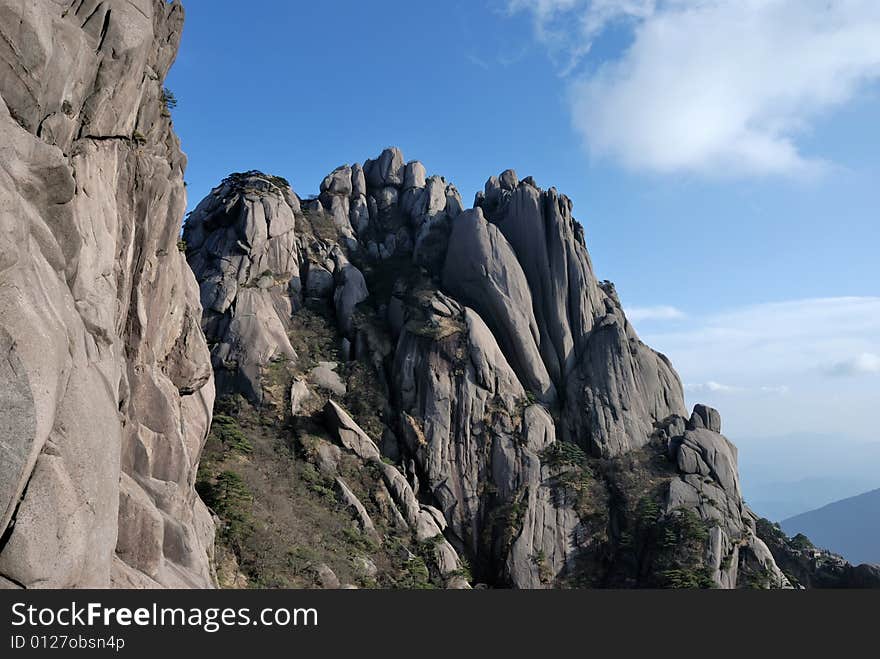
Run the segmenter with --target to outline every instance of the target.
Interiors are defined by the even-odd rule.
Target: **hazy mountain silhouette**
[[[880,487],[880,442],[868,442],[851,438],[813,433],[801,433],[769,437],[730,437],[738,446],[741,481],[745,498],[754,511],[771,520],[782,520]]]
[[[785,520],[781,524],[784,531],[790,535],[801,533],[807,536],[815,545],[829,549],[840,554],[854,564],[867,563],[880,564],[880,488],[860,495],[832,503],[816,510],[810,511]]]

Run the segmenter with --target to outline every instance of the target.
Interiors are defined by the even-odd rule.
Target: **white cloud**
[[[695,392],[725,392],[730,393],[740,391],[743,389],[742,388],[724,384],[713,381],[709,381],[704,383],[697,383],[685,384],[684,387],[686,391]]]
[[[764,385],[752,388],[725,384],[710,380],[704,383],[694,383],[684,384],[685,392],[700,393],[744,393],[757,392],[769,394],[783,395],[789,393],[790,389],[787,385],[776,385],[772,386]]]
[[[593,41],[610,25],[621,20],[647,18],[654,13],[656,0],[508,0],[508,9],[512,12],[527,10],[534,14],[536,36],[549,50],[560,66],[560,74],[565,76],[572,72],[581,60],[591,50]],[[572,12],[578,12],[579,18],[572,20]]]
[[[631,0],[510,0],[510,9],[533,11],[538,36],[555,52],[561,48],[568,50],[568,72],[589,51],[595,39],[611,26],[625,20],[633,24],[633,40],[623,52],[570,82],[570,100],[574,124],[593,155],[610,157],[630,168],[664,173],[685,171],[713,175],[812,175],[828,167],[821,158],[803,154],[797,143],[817,118],[847,103],[880,75],[880,2],[874,0]]]
[[[691,314],[687,321],[666,329],[641,333],[644,342],[667,355],[684,381],[689,402],[715,404],[721,411],[727,427],[734,433],[765,435],[797,431],[843,433],[868,439],[880,439],[871,421],[880,393],[880,377],[853,377],[830,380],[832,375],[880,374],[880,297],[838,297],[752,305],[702,317]]]
[[[625,312],[628,319],[633,322],[641,321],[662,320],[675,320],[685,318],[684,312],[672,306],[660,305],[661,306],[639,307],[626,308]]]
[[[775,377],[780,374],[823,375],[829,365],[847,362],[854,355],[863,355],[863,366],[870,366],[871,357],[880,354],[880,297],[841,297],[810,299],[748,306],[700,318],[694,318],[682,329],[647,333],[643,337],[648,344],[666,353],[688,381],[699,382],[715,381],[744,383],[748,386],[762,386],[775,382],[794,382],[796,378]]]
[[[473,64],[484,70],[488,70],[490,67],[489,63],[483,59],[475,55],[471,54],[467,54],[466,58]]]
[[[836,362],[827,369],[827,372],[832,375],[843,376],[850,376],[880,373],[880,355],[868,352],[864,352],[852,358]]]
[[[580,45],[574,45],[575,49],[580,48],[586,54],[593,40],[610,24],[616,21],[627,19],[644,19],[649,17],[655,12],[656,0],[508,0],[508,10],[513,13],[526,10],[534,13],[536,33],[539,39],[546,41],[548,36],[572,37],[564,39],[564,45],[571,47],[577,41]],[[579,20],[571,21],[571,14],[576,11],[579,15]]]
[[[764,386],[760,387],[760,391],[767,393],[771,393],[783,395],[790,392],[790,387],[786,385],[770,386]]]

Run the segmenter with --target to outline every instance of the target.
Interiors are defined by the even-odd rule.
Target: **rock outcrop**
[[[181,4],[155,0],[83,2],[0,2],[0,239],[0,570],[1,582],[26,587],[211,587],[214,526],[210,514],[193,489],[199,454],[210,423],[214,391],[195,279],[178,247],[178,233],[185,206],[184,158],[172,128],[163,81],[176,53],[183,19]]]
[[[363,273],[351,260],[364,255],[375,263],[403,257],[437,269],[445,255],[451,220],[461,214],[461,200],[455,187],[439,176],[427,177],[420,162],[405,163],[399,149],[388,149],[375,161],[337,168],[322,180],[319,197],[301,201],[285,179],[253,171],[231,175],[212,191],[186,220],[184,235],[188,260],[199,282],[204,313],[203,327],[211,349],[219,394],[240,391],[257,403],[261,399],[260,370],[274,360],[296,358],[286,334],[292,313],[310,301],[332,300],[339,327],[349,346],[354,346],[354,309],[371,294]]]
[[[880,588],[880,566],[873,564],[852,565],[841,556],[817,547],[804,535],[798,534],[793,537],[788,537],[779,524],[775,524],[765,519],[758,519],[756,526],[756,533],[765,543],[780,569],[784,571],[792,583],[799,588]]]
[[[704,405],[696,405],[689,420],[674,416],[665,420],[658,432],[668,444],[669,459],[676,463],[679,474],[669,485],[666,509],[670,514],[680,510],[693,511],[709,525],[708,564],[715,582],[724,587],[737,587],[740,565],[757,572],[773,587],[790,588],[791,584],[776,564],[770,551],[756,532],[757,517],[744,503],[737,470],[737,448],[721,434],[721,418],[717,410]]]
[[[439,293],[407,309],[405,328],[398,341],[393,370],[398,399],[403,450],[415,459],[427,490],[448,521],[448,535],[475,563],[484,579],[526,587],[539,587],[541,583],[533,556],[543,555],[554,575],[562,570],[575,551],[571,538],[578,519],[570,506],[555,506],[546,468],[541,465],[541,453],[556,440],[554,422],[543,406],[529,403],[525,391],[487,325],[476,312]],[[498,514],[520,508],[523,515]]]
[[[699,404],[687,418],[681,384],[668,360],[643,344],[625,317],[613,285],[595,278],[581,227],[572,217],[569,199],[509,170],[489,180],[471,210],[463,211],[455,187],[392,148],[366,163],[340,166],[323,179],[317,199],[299,200],[284,180],[254,172],[230,177],[204,200],[186,223],[188,256],[201,285],[206,328],[219,380],[258,403],[277,359],[290,363],[296,379],[285,386],[295,418],[304,418],[303,402],[312,390],[339,397],[364,394],[343,382],[348,362],[367,367],[379,409],[377,435],[372,438],[332,399],[316,419],[339,447],[378,468],[399,517],[422,539],[442,532],[437,564],[452,575],[462,573],[458,557],[466,558],[477,582],[531,588],[582,582],[583,571],[595,569],[593,584],[707,584],[731,588],[759,573],[774,587],[790,585],[755,530],[756,517],[742,503],[734,446],[720,434],[720,414]],[[297,315],[322,309],[331,320],[343,363],[298,358]],[[364,533],[374,535],[374,525],[323,449],[313,451],[320,469],[336,479],[336,490]],[[689,535],[681,540],[694,546],[686,565],[655,547],[658,526]],[[626,486],[607,465],[635,455],[651,466],[652,477]],[[244,334],[233,322],[243,290],[267,298]],[[668,581],[632,572],[631,561],[663,569]],[[646,532],[638,511],[646,499],[658,508]],[[644,547],[632,547],[631,533],[641,534]],[[265,260],[266,254],[281,255],[281,262]],[[281,212],[283,231],[273,229]]]
[[[392,510],[391,517],[412,532],[419,543],[430,543],[431,557],[448,586],[453,588],[468,587],[461,577],[462,565],[454,549],[442,534],[447,525],[443,514],[433,507],[420,504],[412,487],[400,470],[382,461],[378,446],[351,418],[346,411],[330,399],[324,407],[324,414],[331,433],[342,445],[367,464],[375,466],[381,474],[386,490],[389,494],[389,503]],[[368,535],[375,536],[376,532],[361,503],[340,478],[336,477],[346,504],[354,509],[362,527]]]
[[[285,180],[249,172],[231,176],[211,192],[188,217],[183,236],[190,265],[199,282],[203,312],[202,325],[209,344],[219,393],[239,389],[258,402],[261,396],[260,369],[274,359],[296,357],[287,335],[292,308],[291,301],[301,290],[300,256],[295,234],[296,216],[300,212],[299,201]]]
[[[684,415],[684,400],[680,381],[666,358],[643,344],[625,317],[613,286],[595,278],[581,227],[572,217],[570,200],[553,189],[541,190],[530,176],[520,182],[515,172],[509,170],[489,179],[474,203],[503,238],[494,238],[506,269],[515,272],[513,280],[527,282],[527,304],[507,305],[508,311],[500,317],[490,312],[485,319],[494,332],[505,337],[506,327],[517,322],[516,314],[525,314],[535,344],[526,359],[517,355],[513,361],[524,374],[524,382],[541,400],[562,409],[561,438],[603,455],[616,456],[645,444],[653,431],[653,423],[673,414]],[[482,286],[465,293],[480,308],[506,285],[489,270]],[[455,251],[463,248],[453,240],[444,286],[457,287]],[[546,371],[550,386],[540,376],[538,389],[532,389],[528,382]],[[536,347],[541,359],[533,357]]]

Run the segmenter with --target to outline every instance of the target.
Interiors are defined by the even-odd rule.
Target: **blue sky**
[[[870,0],[495,0],[484,2],[248,2],[186,0],[187,17],[181,50],[167,83],[179,100],[173,120],[190,160],[186,176],[191,208],[229,172],[255,168],[287,177],[300,195],[314,194],[323,175],[342,163],[362,161],[392,144],[454,182],[468,205],[487,177],[509,167],[571,196],[599,277],[613,280],[644,341],[670,355],[687,387],[689,401],[716,404],[731,438],[813,431],[880,441],[872,421],[880,395],[880,190],[880,3]]]

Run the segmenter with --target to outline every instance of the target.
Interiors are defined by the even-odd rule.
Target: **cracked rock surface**
[[[184,16],[180,4],[154,0],[12,2],[0,1],[0,297],[0,521],[4,539],[0,552],[0,573],[5,581],[23,587],[211,587],[214,522],[193,488],[198,457],[210,422],[214,396],[213,375],[203,334],[197,283],[178,248],[178,233],[185,206],[184,161],[166,106],[162,82],[176,53]]]
[[[423,526],[442,532],[447,571],[466,559],[477,582],[527,588],[567,585],[707,585],[735,587],[749,577],[783,588],[790,585],[755,530],[756,518],[742,503],[734,446],[722,436],[720,414],[701,404],[687,417],[682,386],[668,359],[642,343],[626,318],[613,285],[594,276],[582,226],[574,220],[569,198],[508,170],[490,178],[471,209],[464,210],[454,186],[416,161],[407,162],[398,148],[390,148],[365,163],[339,166],[322,180],[318,196],[301,200],[285,180],[258,171],[231,175],[201,203],[186,225],[188,257],[199,281],[217,380],[233,383],[226,391],[260,402],[267,377],[285,362],[297,377],[281,389],[290,392],[294,437],[303,418],[302,392],[314,389],[331,396],[315,422],[328,430],[327,440],[381,469],[384,486],[398,503],[398,515],[421,539]],[[285,342],[298,343],[297,316],[322,309],[340,343],[332,356],[302,358]],[[356,398],[369,390],[380,407],[360,415],[377,429],[371,437],[331,397]],[[360,529],[372,535],[375,527],[346,483],[334,482]],[[692,548],[686,560],[666,556],[656,540],[662,529],[684,534],[679,542]],[[370,379],[353,387],[344,381],[357,363],[368,369]],[[644,475],[622,478],[613,466],[628,460]],[[632,561],[655,566],[655,575],[634,573]],[[322,444],[316,465],[327,472],[329,449]],[[648,499],[653,531],[637,515]],[[243,303],[251,319],[246,327],[234,321]],[[259,307],[242,302],[254,294],[267,300]],[[632,533],[644,535],[633,548]]]

